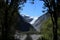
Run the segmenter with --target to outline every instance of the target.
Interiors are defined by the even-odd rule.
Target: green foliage
[[[58,32],[57,30],[58,34],[58,40],[60,40],[60,18],[58,18]]]
[[[44,39],[51,40],[53,40],[53,25],[50,17],[49,19],[44,22],[41,30],[41,34],[42,34]],[[58,18],[58,32],[57,30],[58,34],[58,39],[60,40],[59,38],[60,36],[60,18]]]

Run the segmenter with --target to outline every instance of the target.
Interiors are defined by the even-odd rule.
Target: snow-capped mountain
[[[25,20],[26,18],[26,21],[30,23],[31,25],[32,23],[32,25],[36,30],[36,31],[40,32],[40,29],[44,21],[45,21],[49,18],[49,14],[47,13],[45,14],[41,15],[43,16],[37,17],[31,17],[27,15],[22,15]]]
[[[28,15],[21,14],[25,20],[31,24],[32,24],[39,18],[37,17],[32,17]]]

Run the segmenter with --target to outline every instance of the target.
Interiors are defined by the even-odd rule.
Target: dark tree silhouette
[[[16,13],[18,13],[18,9],[22,7],[18,7],[18,6],[23,4],[27,1],[25,0],[0,0],[0,5],[1,3],[0,8],[0,14],[4,16],[3,17],[1,16],[0,15],[1,19],[2,23],[1,21],[2,31],[2,40],[14,40],[13,36],[12,39],[8,36],[10,36],[9,32],[11,31],[11,27],[13,20],[11,20],[12,18],[15,14]],[[10,2],[9,3],[9,1],[10,1]],[[3,21],[2,22],[2,20],[3,20]],[[14,25],[14,24],[13,23],[13,25]]]
[[[48,13],[50,13],[53,25],[53,40],[57,40],[58,39],[57,32],[58,24],[57,24],[59,12],[60,10],[58,9],[60,5],[59,6],[60,2],[59,4],[60,1],[58,0],[43,0],[45,5],[45,7],[49,8],[48,9]]]

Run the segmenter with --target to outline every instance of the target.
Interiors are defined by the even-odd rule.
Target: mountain
[[[44,21],[45,22],[50,16],[50,14],[48,13],[43,14],[42,16],[38,17],[33,17],[31,18],[30,16],[26,15],[22,15],[25,20],[31,24],[32,24],[32,25],[35,29],[36,31],[40,32],[40,29]]]
[[[28,22],[27,23],[28,20],[24,18],[29,18],[27,17],[23,17],[25,16],[18,15],[18,17],[17,28],[16,26],[17,30],[19,30],[21,32],[26,32],[31,31],[29,30],[33,28],[33,30],[35,30],[33,26]]]
[[[26,21],[27,22],[29,23],[34,19],[32,18],[31,17],[27,15],[21,14],[21,15]]]
[[[39,33],[41,28],[41,27],[44,21],[45,22],[50,16],[50,14],[48,13],[43,14],[42,16],[38,17],[38,19],[32,24]]]
[[[28,15],[21,14],[21,15],[25,20],[31,24],[32,24],[39,18],[37,17],[32,17]]]

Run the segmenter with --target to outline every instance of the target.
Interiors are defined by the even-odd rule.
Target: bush
[[[41,34],[42,34],[44,39],[49,40],[53,40],[53,25],[50,17],[46,22],[44,22],[42,27],[41,30]],[[59,37],[60,39],[60,26],[59,28],[60,24],[60,18],[58,18],[58,31],[57,31],[59,36],[58,37],[59,40],[60,40]]]

